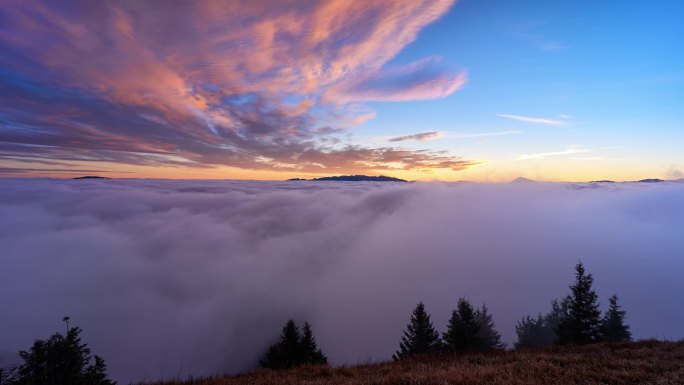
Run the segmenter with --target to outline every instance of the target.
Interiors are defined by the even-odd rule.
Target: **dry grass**
[[[442,357],[425,357],[399,362],[335,368],[324,366],[303,367],[282,371],[260,370],[243,375],[190,381],[167,382],[163,385],[286,385],[290,384],[323,385],[387,385],[391,384],[410,385],[476,384],[507,385],[530,384],[646,384],[660,385],[684,384],[684,342],[641,341],[636,343],[620,344],[612,348],[607,345],[595,345],[580,347],[558,347],[542,349]]]

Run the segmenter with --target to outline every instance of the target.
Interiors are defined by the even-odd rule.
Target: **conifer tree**
[[[457,309],[453,311],[452,315],[448,323],[447,330],[443,335],[444,347],[447,352],[458,352],[478,350],[482,349],[483,345],[480,335],[480,327],[474,309],[467,299],[462,297],[458,301]]]
[[[303,333],[301,343],[303,359],[303,363],[310,364],[319,365],[328,363],[327,358],[320,349],[317,345],[315,338],[312,333],[310,324],[306,321],[302,329]]]
[[[413,311],[411,316],[410,321],[405,330],[402,337],[399,350],[393,356],[394,360],[402,359],[417,354],[435,353],[439,350],[441,343],[438,332],[434,328],[429,315],[426,311],[424,305],[421,301]]]
[[[17,380],[16,375],[17,366],[12,366],[8,367],[0,368],[0,385],[9,385],[13,384]]]
[[[541,313],[535,318],[528,316],[523,317],[519,322],[518,320],[516,327],[517,341],[514,345],[516,349],[525,348],[529,348],[547,346],[548,342],[545,336],[545,320]]]
[[[572,343],[581,345],[596,342],[599,336],[600,312],[596,294],[592,287],[593,282],[593,278],[591,274],[587,274],[582,263],[580,262],[575,267],[576,275],[574,284],[570,286],[571,293],[567,298],[567,313],[563,319],[558,323],[556,330],[558,337],[558,342],[562,344]]]
[[[283,328],[279,341],[271,346],[269,348],[263,359],[259,362],[263,368],[282,369],[308,364],[320,365],[321,364],[327,364],[327,358],[318,346],[311,330],[310,324],[306,321],[301,332],[293,320],[288,320]]]
[[[618,299],[617,295],[612,295],[609,300],[609,309],[606,313],[601,321],[600,330],[600,339],[609,343],[624,342],[628,342],[632,340],[630,329],[630,327],[624,323],[626,311],[625,313],[618,304]]]
[[[550,312],[545,315],[544,320],[545,322],[544,326],[545,332],[549,341],[549,345],[558,342],[558,337],[556,331],[559,324],[563,322],[567,318],[568,310],[568,298],[566,297],[561,300],[555,299],[551,302],[551,308]]]
[[[56,332],[48,340],[36,340],[30,350],[18,353],[24,362],[17,367],[7,383],[11,385],[59,385],[63,384],[76,385],[113,385],[117,384],[107,378],[106,365],[103,359],[97,355],[92,356],[87,344],[82,343],[80,335],[82,331],[79,327],[67,328],[66,336]]]
[[[302,337],[299,329],[291,318],[286,323],[282,330],[280,340],[269,348],[265,356],[260,362],[261,366],[265,368],[278,369],[290,368],[301,364],[301,358],[302,354],[301,343]]]
[[[486,304],[483,304],[481,308],[476,310],[475,316],[480,329],[478,334],[482,344],[482,348],[486,350],[501,349],[506,349],[506,344],[502,342],[500,333],[496,330],[492,315],[488,311]]]
[[[566,317],[568,300],[567,298],[560,301],[554,299],[551,303],[551,310],[545,315],[540,314],[535,318],[528,316],[519,321],[516,326],[516,333],[519,339],[515,344],[515,348],[549,346],[558,342],[558,337],[556,331],[559,323]]]

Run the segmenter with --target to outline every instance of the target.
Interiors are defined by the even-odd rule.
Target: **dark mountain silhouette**
[[[71,178],[75,180],[90,179],[110,179],[110,178],[98,176],[80,176],[82,177],[77,177]]]
[[[511,183],[533,183],[537,181],[535,181],[527,178],[521,177],[519,177],[511,181]]]
[[[616,183],[615,181],[609,180],[597,180],[593,181],[588,182],[590,183]]]
[[[636,182],[643,183],[656,183],[665,182],[665,180],[654,178],[650,178],[646,179],[643,179]]]
[[[309,179],[312,181],[362,181],[385,182],[401,182],[405,183],[410,182],[403,179],[386,176],[383,175],[379,176],[353,175],[343,175],[341,176],[333,176],[317,178]],[[307,179],[297,178],[292,178],[287,181],[301,181]]]

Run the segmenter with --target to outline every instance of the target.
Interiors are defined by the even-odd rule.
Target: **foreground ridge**
[[[684,341],[672,342],[647,340],[638,342],[615,344],[598,344],[582,346],[559,346],[541,349],[526,349],[515,351],[483,353],[443,356],[422,356],[396,362],[334,368],[327,366],[306,366],[283,371],[261,370],[243,375],[159,383],[155,385],[246,385],[307,384],[311,385],[412,384],[434,385],[447,383],[508,385],[521,384],[612,384],[616,385],[644,383],[665,385],[681,384],[684,378]]]

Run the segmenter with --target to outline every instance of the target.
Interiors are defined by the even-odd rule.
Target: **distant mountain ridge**
[[[92,179],[110,179],[110,178],[99,176],[80,176],[82,177],[77,177],[71,178],[75,180]]]
[[[534,180],[522,177],[518,177],[510,182],[511,183],[536,183],[536,181]]]
[[[381,176],[352,175],[351,175],[344,175],[340,176],[332,176],[317,178],[309,179],[309,181],[351,181],[355,182],[362,181],[385,182],[397,182],[408,183],[409,181],[403,179],[381,175]],[[292,178],[287,181],[307,181],[307,179],[297,178]]]

